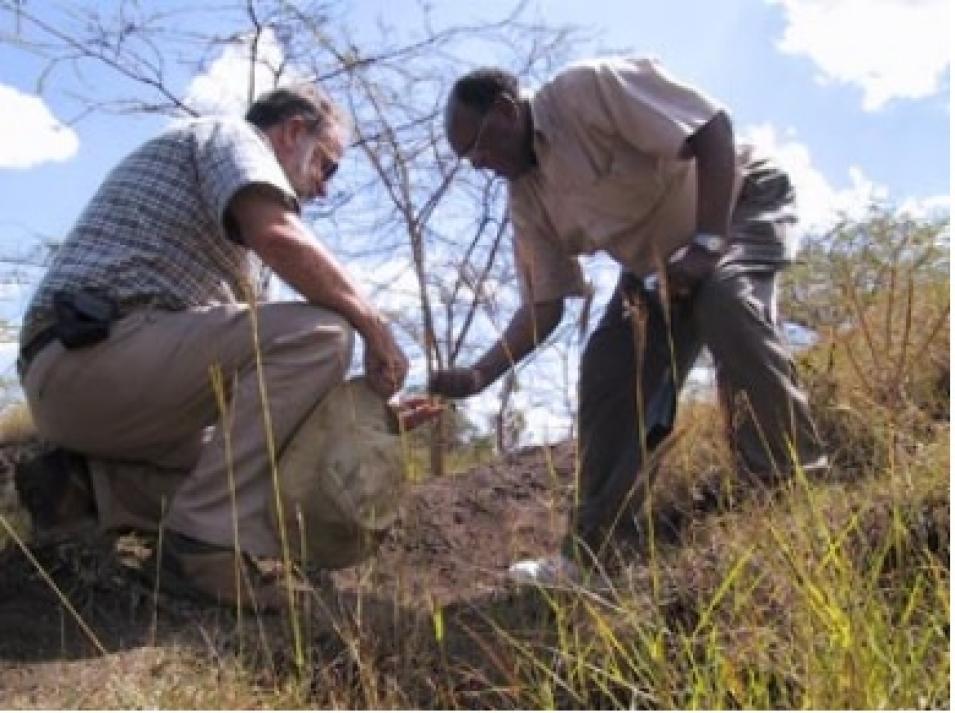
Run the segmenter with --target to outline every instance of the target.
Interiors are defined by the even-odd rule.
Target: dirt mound
[[[508,565],[516,559],[555,551],[564,532],[573,483],[574,451],[572,443],[551,447],[530,448],[494,463],[460,474],[411,487],[397,528],[384,543],[376,560],[365,567],[336,575],[340,588],[353,588],[358,577],[368,574],[383,591],[392,590],[404,597],[442,603],[464,600],[499,588]]]
[[[257,617],[155,592],[143,567],[154,544],[140,535],[111,540],[100,536],[24,551],[8,538],[0,553],[0,703],[11,708],[301,707],[320,708],[541,707],[516,678],[517,650],[524,661],[549,662],[560,648],[567,622],[581,616],[576,635],[589,642],[594,606],[612,618],[622,610],[640,615],[617,622],[627,638],[647,620],[661,632],[694,631],[711,611],[737,555],[766,534],[769,517],[783,532],[805,530],[796,495],[786,490],[742,497],[717,468],[680,480],[678,471],[660,473],[665,487],[653,510],[659,557],[651,569],[639,556],[613,580],[621,599],[513,586],[506,581],[507,566],[517,558],[553,552],[565,531],[575,472],[573,443],[547,448],[532,448],[462,474],[409,486],[398,525],[370,563],[334,574],[334,587],[322,587],[292,628],[287,617]],[[948,563],[950,531],[947,482],[909,492],[898,508],[889,483],[871,500],[872,482],[856,492],[841,483],[820,483],[815,524],[824,513],[831,532],[847,532],[846,552],[862,562],[878,559],[880,577],[905,589],[915,562]],[[791,610],[788,579],[770,576],[779,565],[772,545],[764,562],[754,558],[753,580],[765,583],[764,601]],[[581,699],[568,689],[548,704],[575,708],[623,705],[602,687]],[[0,447],[0,496],[11,499],[9,457]],[[303,697],[284,700],[275,692],[292,679]],[[304,665],[295,664],[297,640],[305,651]],[[3,509],[6,520],[16,523],[23,514]],[[786,692],[779,699],[781,708],[796,698]],[[241,685],[230,686],[228,676],[239,676]],[[774,509],[777,497],[787,508]]]
[[[384,607],[406,606],[410,611],[432,611],[436,605],[454,605],[506,592],[505,571],[514,558],[553,551],[564,531],[574,468],[573,446],[569,443],[551,448],[533,448],[463,474],[409,486],[400,521],[372,562],[334,574],[339,604],[373,596]],[[130,535],[115,541],[95,535],[69,543],[31,549],[32,560],[10,539],[0,553],[0,688],[25,680],[24,663],[85,658],[102,652],[168,644],[209,647],[208,636],[224,621],[235,622],[233,613],[153,592],[140,571],[153,543]],[[6,467],[0,468],[0,492],[12,493],[12,457],[8,450],[1,455]],[[269,634],[278,649],[286,634],[280,624]],[[56,592],[53,582],[89,630],[84,630]]]

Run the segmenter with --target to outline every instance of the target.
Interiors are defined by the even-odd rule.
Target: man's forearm
[[[731,205],[736,163],[734,136],[731,121],[722,111],[686,141],[690,154],[695,157],[698,181],[697,232],[711,233],[726,237],[728,233],[732,209]]]
[[[481,374],[483,386],[492,383],[508,370],[537,348],[554,330],[561,320],[563,313],[563,299],[553,301],[523,305],[515,313],[502,336],[495,344],[474,366]]]
[[[228,211],[238,227],[243,243],[282,279],[312,304],[330,309],[343,317],[365,338],[380,331],[378,313],[363,295],[331,252],[315,239],[296,214],[271,191],[255,186],[250,186],[240,191],[231,202]]]
[[[322,244],[313,239],[303,226],[293,225],[298,219],[290,216],[288,224],[272,228],[284,234],[258,239],[253,247],[259,256],[276,274],[304,297],[309,303],[329,309],[341,315],[364,337],[378,326],[379,315],[376,309],[368,302],[337,260]]]

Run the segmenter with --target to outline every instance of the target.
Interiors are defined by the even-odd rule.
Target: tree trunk
[[[430,455],[431,473],[433,477],[439,477],[445,474],[446,419],[445,414],[441,413],[431,426]]]

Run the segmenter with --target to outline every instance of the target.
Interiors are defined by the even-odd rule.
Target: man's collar
[[[538,92],[527,90],[521,90],[520,99],[527,101],[530,108],[532,121],[535,135],[541,134],[547,138],[551,133],[553,124],[549,113]]]
[[[545,105],[541,100],[539,93],[525,89],[521,91],[520,98],[526,101],[530,111],[533,131],[532,136],[534,154],[537,160],[536,169],[539,169],[549,149],[550,141],[553,131],[553,123]]]

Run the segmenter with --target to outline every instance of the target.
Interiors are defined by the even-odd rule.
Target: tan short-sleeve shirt
[[[568,67],[529,97],[535,130],[536,168],[509,183],[509,199],[515,234],[515,256],[524,300],[538,302],[584,293],[586,288],[576,255],[605,251],[628,270],[640,276],[658,271],[668,256],[691,239],[696,227],[696,174],[694,161],[679,158],[686,139],[716,115],[721,107],[700,92],[673,79],[652,59],[613,58],[582,62]]]

